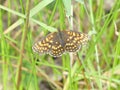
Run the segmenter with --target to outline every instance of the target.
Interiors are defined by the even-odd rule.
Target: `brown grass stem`
[[[21,53],[24,53],[25,40],[26,40],[28,28],[29,23],[29,19],[30,7],[30,0],[27,0],[26,9],[26,16],[25,25],[22,35],[21,45],[20,52],[20,56],[18,65],[18,69],[17,82],[17,90],[19,90],[20,86],[21,79],[22,77],[21,72],[22,74],[22,69],[20,68],[22,68],[23,54]]]

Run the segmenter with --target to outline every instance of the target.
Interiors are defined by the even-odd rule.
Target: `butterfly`
[[[38,53],[41,54],[49,54],[53,56],[54,57],[58,57],[62,55],[63,53],[68,52],[76,52],[80,49],[82,45],[87,43],[89,40],[89,35],[84,33],[79,32],[70,30],[69,31],[67,30],[62,30],[64,31],[54,32],[49,34],[41,40],[35,43],[32,47],[33,51]]]

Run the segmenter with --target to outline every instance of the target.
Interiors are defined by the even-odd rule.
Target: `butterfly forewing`
[[[46,37],[39,41],[34,44],[32,48],[33,50],[34,51],[39,53],[40,54],[47,53],[48,54],[52,46],[54,35],[53,37],[54,33],[52,33],[46,36]]]

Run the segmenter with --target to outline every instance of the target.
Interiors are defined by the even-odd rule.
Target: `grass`
[[[50,90],[95,90],[93,89],[102,90],[120,90],[120,48],[119,50],[120,43],[119,24],[120,2],[119,0],[115,2],[110,1],[113,6],[108,9],[108,5],[104,3],[104,0],[100,0],[99,2],[90,0],[86,1],[79,0],[73,1],[70,0],[66,2],[65,0],[44,0],[40,1],[36,0],[32,1],[33,0],[27,0],[26,2],[21,0],[14,0],[14,2],[11,2],[8,0],[5,1],[0,3],[0,89],[3,90],[24,90],[22,89],[29,90],[43,90],[47,88]],[[32,48],[33,43],[37,41],[42,37],[46,35],[50,32],[54,32],[58,29],[63,30],[77,30],[81,32],[89,33],[91,35],[91,39],[86,47],[84,47],[75,55],[67,53],[58,58],[54,58],[49,55],[40,55],[33,53]],[[27,1],[30,5],[30,10],[27,6]],[[25,16],[29,14],[29,18]]]

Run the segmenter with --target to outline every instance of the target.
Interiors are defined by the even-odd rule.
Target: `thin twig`
[[[21,70],[22,66],[22,63],[23,57],[22,53],[24,53],[25,39],[26,41],[27,32],[29,23],[29,19],[30,7],[30,0],[28,0],[27,4],[26,5],[26,14],[27,12],[26,18],[25,27],[23,31],[21,44],[20,55],[18,67],[18,71],[17,82],[17,90],[19,90],[21,80],[22,76],[21,78],[22,75],[21,74],[22,68]]]

